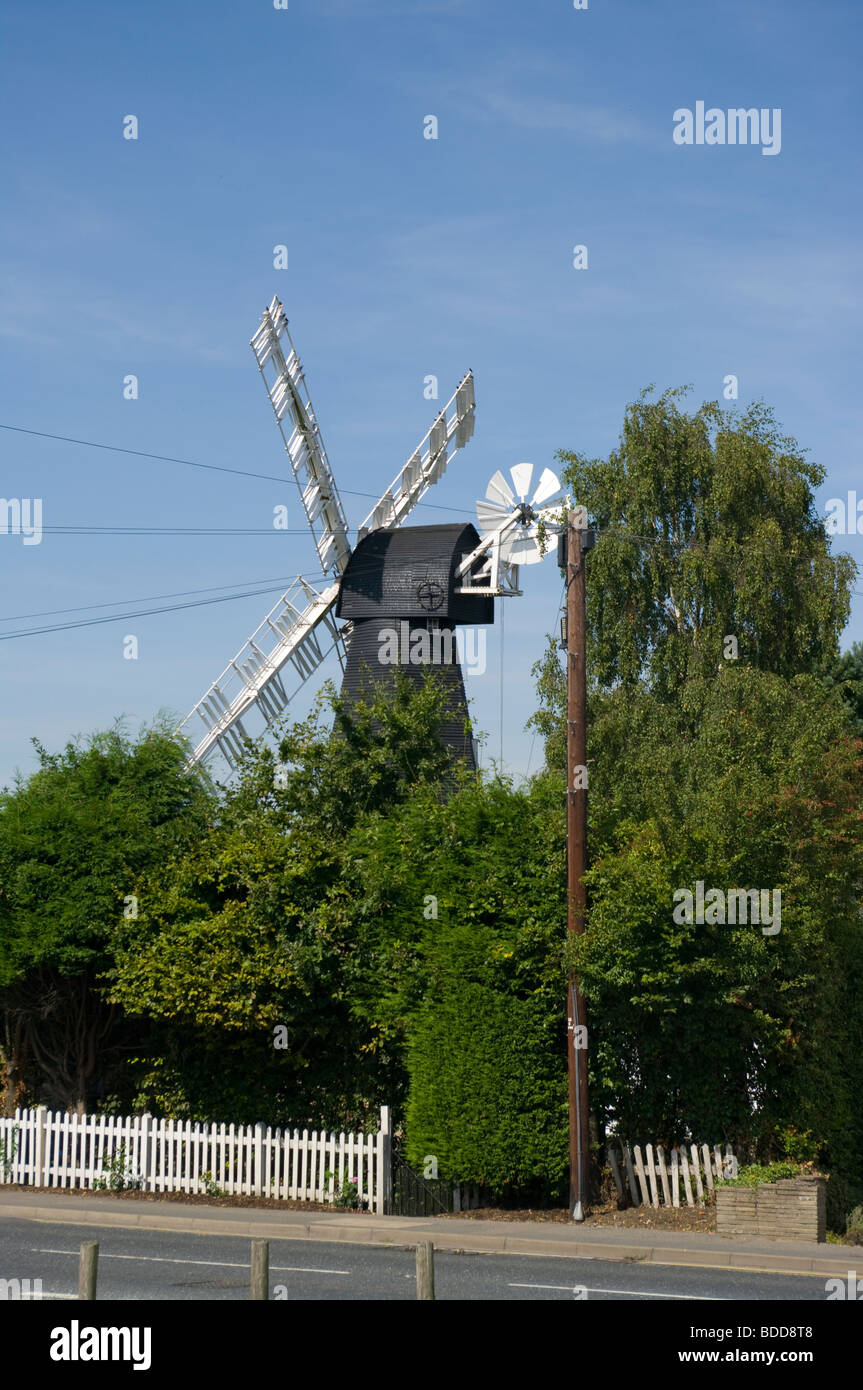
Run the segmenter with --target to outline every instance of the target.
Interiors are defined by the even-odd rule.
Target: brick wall
[[[765,1236],[778,1239],[817,1241],[823,1243],[826,1239],[826,1179],[818,1177],[801,1177],[794,1179],[785,1179],[755,1187],[721,1187],[717,1189],[717,1233],[721,1235]]]

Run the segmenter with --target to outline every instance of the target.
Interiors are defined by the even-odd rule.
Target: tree
[[[445,695],[433,679],[346,711],[338,705],[335,735],[322,727],[322,703],[309,720],[287,729],[276,755],[263,744],[250,747],[236,785],[226,790],[218,816],[198,842],[140,884],[140,916],[118,927],[111,997],[131,1015],[152,1025],[162,1050],[153,1049],[137,1102],[202,1119],[225,1113],[236,1119],[344,1127],[364,1122],[383,1100],[402,1108],[409,1083],[408,1043],[441,990],[449,1009],[454,968],[486,993],[487,1017],[505,1021],[506,1044],[524,1048],[520,1076],[534,1075],[533,1100],[565,1085],[565,1033],[563,969],[563,830],[556,785],[542,777],[526,792],[458,773],[435,733],[445,710]],[[566,1127],[558,1108],[528,1120],[524,1095],[522,1136],[548,1129],[550,1143],[566,1152]],[[515,1173],[537,1175],[534,1150],[522,1152],[514,1130],[509,1151]],[[275,1029],[286,1029],[288,1048],[277,1052],[272,1044]],[[472,1045],[466,1033],[459,1044],[468,1058]]]
[[[406,1146],[409,1159],[420,1168],[426,1155],[434,1154],[444,1177],[482,1185],[499,1196],[518,1193],[523,1200],[546,1200],[559,1194],[568,1164],[566,1081],[564,827],[557,778],[540,777],[518,790],[504,779],[470,783],[445,799],[419,786],[394,816],[376,818],[358,827],[350,842],[359,892],[354,902],[357,942],[362,944],[349,990],[354,1010],[365,1017],[380,1047],[404,1059],[407,1073]]]
[[[806,460],[795,440],[780,433],[770,409],[759,401],[739,415],[707,402],[691,415],[679,408],[683,387],[648,401],[648,390],[627,409],[620,443],[607,460],[590,460],[561,450],[565,481],[600,533],[588,565],[589,670],[599,688],[643,683],[662,697],[671,696],[686,676],[713,674],[728,657],[725,638],[734,637],[741,662],[788,677],[815,669],[838,655],[838,636],[847,619],[856,564],[846,555],[831,556],[825,525],[815,512],[813,489],[824,480],[824,468]]]
[[[213,795],[203,774],[184,771],[185,751],[158,722],[133,741],[119,728],[67,745],[62,753],[52,755],[34,740],[40,764],[36,773],[0,794],[0,1011],[3,1027],[4,1104],[7,1114],[28,1093],[55,1105],[85,1107],[98,1080],[103,1086],[116,1060],[117,1011],[106,1002],[97,980],[110,961],[112,928],[124,911],[134,912],[134,887],[142,870],[162,863],[196,837],[205,822]]]
[[[383,1049],[353,997],[365,948],[362,886],[355,871],[354,837],[371,822],[395,817],[416,788],[425,787],[438,799],[443,775],[456,786],[462,778],[438,736],[447,696],[433,676],[417,687],[401,677],[391,690],[347,709],[329,688],[306,720],[286,728],[275,751],[262,741],[249,746],[235,785],[225,789],[218,816],[198,843],[140,884],[140,916],[119,926],[110,997],[132,1015],[153,1022],[165,1046],[153,1059],[139,1099],[200,1118],[227,1112],[237,1118],[339,1125],[359,1120],[399,1088],[399,1062]],[[286,1030],[287,1048],[274,1049],[275,1029]],[[327,707],[336,713],[333,734],[322,723]],[[201,1066],[189,1063],[190,1038]]]
[[[863,927],[859,910],[862,744],[851,736],[840,695],[826,696],[819,678],[804,675],[789,682],[768,672],[727,668],[709,682],[689,681],[680,706],[621,689],[608,696],[592,730],[593,774],[589,927],[573,951],[592,1022],[592,1098],[626,1132],[673,1143],[691,1130],[694,1138],[769,1146],[777,1129],[790,1124],[814,1132],[825,1162],[863,1178],[863,1088],[855,1058],[863,1031]],[[754,889],[780,893],[781,931],[769,936],[750,921],[733,923],[717,909],[689,923],[675,907],[679,890],[695,891],[699,880],[707,892]]]
[[[859,907],[860,651],[837,655],[856,567],[848,556],[833,556],[812,495],[824,472],[779,432],[767,407],[758,403],[738,418],[709,403],[687,415],[673,391],[629,407],[619,447],[604,461],[562,452],[566,480],[600,532],[587,564],[588,620],[589,911],[586,934],[573,947],[591,1019],[591,1094],[606,1122],[615,1119],[623,1132],[674,1141],[687,1132],[721,1135],[768,1149],[781,1126],[812,1128],[827,1160],[860,1176],[862,1096],[853,1059],[863,1028],[859,1002],[863,954]],[[720,890],[755,887],[782,892],[782,932],[773,940],[750,925],[677,922],[673,894],[698,883]],[[556,645],[552,640],[536,671],[541,706],[531,722],[545,738],[547,764],[560,778],[565,762],[565,680]]]
[[[444,800],[431,788],[417,788],[395,815],[377,818],[357,827],[350,843],[349,877],[355,884],[356,937],[364,946],[351,987],[353,1005],[389,1044],[401,1048],[433,984],[446,978],[454,956],[475,980],[521,997],[540,997],[563,1029],[564,827],[555,782],[542,776],[524,789],[514,789],[506,779],[470,783]]]
[[[853,718],[857,732],[863,737],[863,642],[857,641],[836,660],[825,663],[823,678],[828,689],[838,688]]]

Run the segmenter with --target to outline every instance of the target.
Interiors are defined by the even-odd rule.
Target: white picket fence
[[[688,1206],[703,1202],[714,1192],[714,1179],[731,1178],[737,1175],[737,1161],[728,1143],[723,1156],[718,1145],[693,1144],[670,1148],[667,1162],[663,1146],[647,1144],[644,1149],[613,1139],[607,1144],[607,1155],[619,1197],[624,1201],[627,1187],[634,1205],[670,1206],[680,1207],[681,1191]]]
[[[222,1193],[332,1203],[343,1194],[343,1184],[355,1182],[360,1206],[382,1215],[391,1209],[392,1134],[390,1106],[381,1106],[379,1132],[364,1134],[272,1129],[261,1124],[246,1126],[203,1124],[141,1116],[125,1117],[50,1112],[45,1108],[16,1110],[14,1117],[0,1117],[0,1182],[59,1188],[95,1188],[120,1184],[149,1192]]]

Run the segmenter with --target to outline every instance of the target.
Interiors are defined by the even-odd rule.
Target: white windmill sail
[[[337,626],[332,612],[340,589],[337,581],[319,593],[300,575],[182,723],[177,731],[198,740],[189,759],[190,767],[218,749],[232,768],[237,764],[244,740],[251,735],[241,721],[255,707],[267,726],[279,717],[302,685],[335,646],[343,657],[342,633]],[[286,685],[286,674],[293,679]]]
[[[358,541],[375,529],[399,527],[428,490],[443,474],[451,457],[471,439],[475,424],[475,392],[472,372],[468,372],[429,430],[392,483],[358,529]]]
[[[350,625],[337,626],[334,613],[343,572],[350,555],[347,524],[281,304],[274,298],[251,342],[291,463],[328,586],[319,592],[300,575],[177,729],[195,744],[188,761],[189,767],[219,750],[231,767],[237,766],[244,740],[252,735],[242,721],[253,714],[266,726],[274,722],[334,647],[343,666]],[[475,404],[473,377],[468,373],[396,479],[359,530],[359,537],[376,528],[400,526],[426,491],[445,472],[448,446],[462,447],[473,435]]]
[[[350,552],[347,523],[306,386],[301,364],[288,330],[288,322],[280,301],[274,297],[250,343],[269,396],[299,490],[324,575],[344,572]]]

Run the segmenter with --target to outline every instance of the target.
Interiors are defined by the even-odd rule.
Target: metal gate
[[[443,1179],[430,1179],[418,1174],[401,1156],[395,1155],[393,1165],[393,1183],[392,1214],[404,1216],[431,1216],[452,1212],[454,1207],[453,1184]]]

